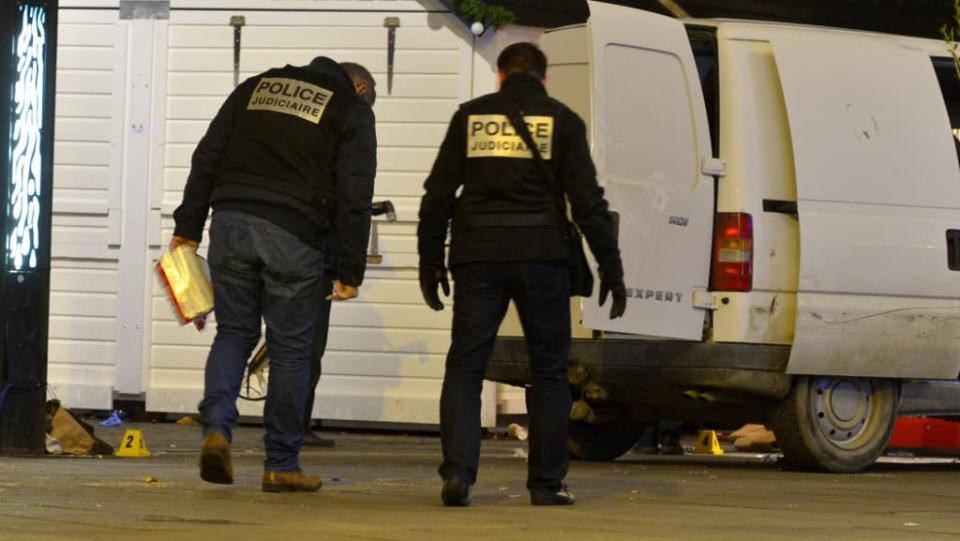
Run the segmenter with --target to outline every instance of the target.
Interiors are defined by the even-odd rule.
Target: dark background
[[[926,37],[940,38],[940,26],[952,19],[953,9],[951,0],[674,0],[693,17],[751,19],[777,21],[867,30]],[[485,0],[488,4],[503,6],[517,15],[519,24],[548,27],[553,27],[584,22],[588,15],[586,0]],[[657,0],[611,0],[610,2],[667,14]]]

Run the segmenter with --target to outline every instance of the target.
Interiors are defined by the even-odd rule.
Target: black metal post
[[[56,48],[58,0],[7,0],[0,3],[0,232],[0,398],[0,453],[43,453],[45,448],[45,413],[49,300]]]

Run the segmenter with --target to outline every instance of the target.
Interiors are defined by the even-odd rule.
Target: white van
[[[595,298],[582,300],[582,326],[593,333],[573,341],[570,378],[575,394],[571,440],[575,453],[589,459],[611,459],[627,451],[637,438],[640,422],[670,419],[713,422],[759,421],[772,425],[790,466],[847,473],[868,467],[884,450],[898,414],[960,414],[960,174],[956,136],[960,123],[960,79],[944,42],[863,32],[733,20],[678,20],[626,7],[590,2],[590,22],[547,32],[540,42],[549,59],[548,90],[587,120],[599,178],[620,221],[619,232],[629,297],[626,317],[611,322]],[[499,338],[487,378],[516,385],[530,381],[522,339]]]

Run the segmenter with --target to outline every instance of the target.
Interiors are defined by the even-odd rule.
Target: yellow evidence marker
[[[719,456],[724,454],[724,451],[720,447],[716,432],[712,430],[702,430],[698,436],[698,440],[693,454],[699,454]]]
[[[146,458],[152,456],[146,445],[141,431],[136,429],[129,429],[125,431],[118,449],[114,454],[116,457],[129,458]]]

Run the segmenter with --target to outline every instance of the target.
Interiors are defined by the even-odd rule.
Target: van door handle
[[[764,212],[794,215],[798,215],[798,206],[796,201],[791,201],[768,199],[763,199],[763,208]]]
[[[960,230],[952,229],[946,231],[948,266],[949,270],[954,271],[960,271]]]

